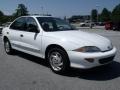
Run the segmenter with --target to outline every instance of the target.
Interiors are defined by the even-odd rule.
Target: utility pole
[[[97,22],[99,22],[99,7],[101,6],[97,5],[96,4],[97,14]]]

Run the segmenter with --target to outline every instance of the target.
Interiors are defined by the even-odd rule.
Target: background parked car
[[[12,22],[7,22],[3,24],[0,26],[0,34],[2,34],[2,31],[4,27],[8,27]]]
[[[117,22],[113,24],[113,30],[118,31],[120,31],[120,22]]]
[[[120,31],[120,22],[106,22],[105,25],[105,29],[107,30],[111,30]]]
[[[13,22],[7,22],[3,24],[2,25],[2,26],[7,27]]]
[[[105,24],[105,22],[96,22],[95,24],[98,26],[104,26]]]
[[[94,22],[86,21],[87,22],[82,22],[80,23],[80,27],[90,27],[95,25],[95,23]]]
[[[106,22],[105,25],[105,29],[108,30],[112,30],[113,28],[113,23],[109,21],[110,22]]]
[[[82,22],[81,24],[80,22],[80,27],[85,27],[86,26],[84,22]]]

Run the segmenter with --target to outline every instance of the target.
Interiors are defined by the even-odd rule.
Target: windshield
[[[66,21],[59,18],[47,17],[37,17],[37,19],[42,27],[44,31],[49,31],[47,32],[52,31],[63,31],[76,30],[76,28],[71,25],[67,22]]]

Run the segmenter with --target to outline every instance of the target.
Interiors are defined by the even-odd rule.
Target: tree
[[[4,16],[4,14],[1,10],[0,12],[0,17],[3,16]]]
[[[98,11],[95,9],[94,8],[91,12],[91,19],[93,22],[97,22],[98,15]]]
[[[111,12],[109,11],[105,8],[102,10],[102,12],[100,16],[100,20],[103,22],[110,21],[111,19]]]
[[[29,15],[28,14],[28,13],[27,9],[24,4],[18,4],[18,8],[16,9],[16,13],[14,13],[15,18],[16,17]]]
[[[113,22],[120,22],[120,4],[118,5],[113,9],[111,17]]]
[[[1,10],[0,12],[0,25],[1,25],[3,20],[4,14]]]
[[[0,25],[7,22],[12,22],[14,19],[14,17],[10,15],[4,15],[4,14],[1,10],[0,12]]]

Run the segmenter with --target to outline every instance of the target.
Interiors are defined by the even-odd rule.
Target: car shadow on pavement
[[[111,64],[103,66],[90,69],[86,70],[77,69],[73,69],[73,68],[65,74],[61,74],[64,76],[69,77],[73,77],[77,78],[75,77],[82,79],[88,80],[101,81],[105,81],[114,79],[120,77],[120,63],[115,61],[111,63]],[[43,59],[37,57],[24,53],[20,52],[16,52],[15,56],[16,55],[22,58],[26,59],[30,61],[41,65],[47,67],[49,67],[49,65],[47,61]]]
[[[120,63],[115,61],[110,64],[105,66],[103,66],[94,68],[87,70],[73,69],[68,73],[64,76],[74,77],[77,77],[81,79],[89,80],[100,81],[105,81],[114,79],[120,77]]]
[[[15,51],[15,54],[13,55],[18,56],[25,59],[35,63],[39,64],[43,66],[48,67],[49,65],[47,61],[41,58],[31,55],[18,51]]]

